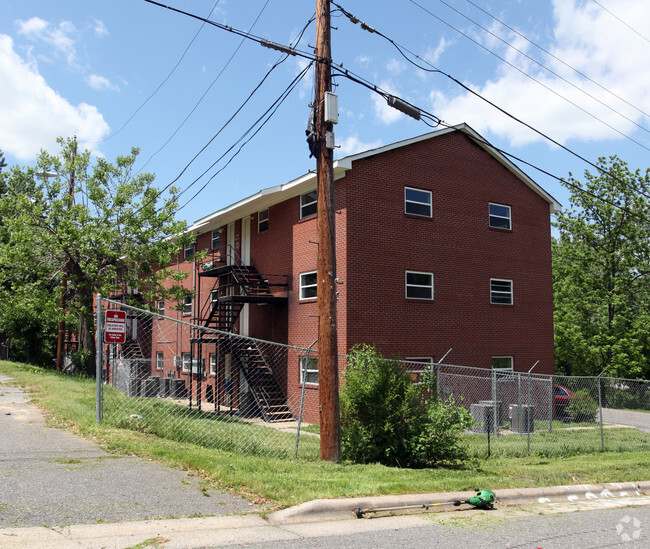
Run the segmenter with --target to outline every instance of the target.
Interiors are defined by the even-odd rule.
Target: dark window
[[[300,196],[300,219],[313,215],[317,213],[317,191],[316,190],[304,194]]]
[[[490,279],[490,302],[493,304],[504,304],[509,305],[513,304],[513,284],[511,280],[495,279]]]
[[[410,214],[428,217],[432,217],[432,192],[408,187],[405,187],[405,213]]]
[[[493,228],[497,228],[509,230],[511,229],[511,210],[510,206],[502,205],[493,203],[489,203],[489,226]]]
[[[411,299],[418,299],[433,300],[433,293],[434,289],[433,284],[433,273],[416,272],[406,271],[406,298]]]

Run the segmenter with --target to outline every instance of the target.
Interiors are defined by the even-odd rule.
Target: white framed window
[[[218,305],[219,290],[212,290],[210,293],[210,305],[211,311],[215,309]]]
[[[192,242],[184,247],[184,258],[187,259],[192,257],[194,252],[194,246]]]
[[[318,385],[318,358],[310,356],[311,357],[303,356],[300,359],[300,382],[305,384],[309,384]]]
[[[492,228],[497,228],[507,230],[511,230],[512,226],[511,213],[511,208],[510,206],[493,203],[489,203],[489,226]]]
[[[186,296],[184,297],[183,308],[183,314],[191,314],[192,312],[192,297],[190,296]]]
[[[300,300],[312,299],[317,297],[317,271],[311,271],[310,272],[300,273]]]
[[[410,271],[405,271],[406,299],[414,299],[433,300],[434,292],[434,280],[433,273]]]
[[[513,305],[513,284],[512,280],[502,279],[490,279],[490,304],[496,304]]]
[[[160,351],[156,352],[156,369],[159,370],[163,370],[164,366],[164,353]]]
[[[317,213],[317,191],[316,190],[300,195],[300,219],[308,217]]]
[[[163,300],[158,300],[156,305],[158,314],[163,315],[165,314],[165,301]]]
[[[220,246],[220,232],[221,232],[219,228],[211,230],[211,249],[218,249]]]
[[[512,371],[514,370],[513,363],[513,356],[492,356],[491,359],[492,369],[497,370],[507,370]]]
[[[405,213],[427,217],[432,217],[432,192],[427,190],[418,189],[410,187],[405,187]]]
[[[189,353],[182,353],[181,358],[182,356],[182,371],[185,372],[189,372],[190,370],[191,358],[191,354]]]
[[[262,233],[268,231],[269,227],[269,209],[265,209],[258,212],[258,233]]]
[[[212,375],[216,375],[217,365],[217,357],[216,353],[210,353],[209,356],[209,373]]]

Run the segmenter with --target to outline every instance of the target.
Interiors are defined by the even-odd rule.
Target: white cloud
[[[35,66],[26,62],[14,51],[12,37],[0,34],[0,80],[3,84],[0,88],[0,148],[22,161],[33,160],[42,148],[52,152],[57,150],[56,137],[77,135],[81,148],[92,148],[92,144],[101,140],[108,133],[109,128],[103,117],[94,106],[82,103],[76,106],[72,105],[54,91],[38,72]]]
[[[109,34],[108,30],[104,23],[100,20],[96,19],[93,18],[94,26],[93,28],[95,36],[100,37],[108,36]]]
[[[441,37],[438,44],[435,48],[429,48],[423,57],[430,63],[435,65],[440,59],[442,55],[447,48],[451,43],[443,37]]]
[[[85,79],[87,84],[92,88],[99,91],[105,90],[114,91],[119,91],[120,88],[105,77],[94,74],[90,74]]]
[[[74,24],[68,21],[64,21],[55,26],[44,20],[38,17],[34,17],[26,21],[17,20],[18,33],[34,41],[40,41],[54,48],[54,53],[65,57],[68,65],[74,65],[76,61],[76,53],[75,42],[72,36],[77,32]]]
[[[386,68],[390,72],[394,74],[398,74],[404,71],[406,67],[405,67],[404,63],[400,62],[400,61],[395,59],[391,59],[387,64]]]
[[[468,86],[514,115],[563,143],[575,138],[583,141],[622,137],[619,132],[630,134],[635,130],[634,122],[648,127],[650,121],[637,110],[556,60],[539,52],[519,37],[513,34],[507,37],[509,41],[550,68],[556,73],[610,107],[605,106],[568,83],[503,45],[491,44],[510,62],[534,77],[541,85],[505,64],[500,65],[495,75],[488,81],[481,84],[466,82]],[[650,71],[641,69],[647,65],[648,44],[595,4],[579,2],[575,0],[554,0],[554,35],[552,43],[545,47],[555,56],[643,111],[650,112],[650,96],[646,93],[650,86]],[[444,96],[439,92],[431,92],[433,112],[449,123],[466,121],[480,132],[492,132],[508,139],[512,145],[523,145],[543,138],[508,118],[469,93],[463,92],[455,96]],[[613,0],[607,7],[625,21],[646,21],[650,19],[650,3],[631,0]],[[622,113],[633,122],[624,119],[617,113]]]
[[[373,142],[365,143],[358,139],[357,134],[346,138],[340,141],[337,140],[337,152],[341,154],[341,156],[345,156],[368,150],[380,147],[382,146],[382,142],[378,140]]]

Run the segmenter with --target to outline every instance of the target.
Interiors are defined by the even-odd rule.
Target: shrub
[[[577,422],[594,422],[595,420],[598,407],[597,403],[589,393],[587,389],[581,389],[573,394],[566,408],[566,412]]]
[[[352,349],[344,375],[344,383],[341,395],[341,424],[342,458],[358,463],[379,463],[390,466],[419,467],[458,463],[466,458],[465,450],[460,445],[460,435],[472,422],[467,410],[455,407],[455,403],[436,403],[425,406],[420,398],[420,389],[412,383],[409,375],[397,361],[382,358],[374,347],[363,345]]]

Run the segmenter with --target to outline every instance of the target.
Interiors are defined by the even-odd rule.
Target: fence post
[[[298,455],[298,450],[300,435],[302,419],[303,415],[306,381],[306,376],[308,365],[310,353],[313,347],[318,341],[318,338],[312,342],[307,349],[305,361],[303,367],[302,385],[301,394],[301,399],[299,411],[299,415],[297,429],[295,446],[294,455],[294,459],[297,459]]]
[[[601,376],[608,370],[611,365],[609,365],[601,372],[597,378],[598,390],[598,396],[600,416],[600,421],[601,443],[601,451],[603,452],[605,451],[604,442],[603,416],[602,400],[601,393]]]
[[[103,356],[102,349],[102,317],[101,294],[97,294],[97,301],[96,328],[96,420],[97,424],[101,424],[103,417],[102,379],[102,360]]]
[[[553,375],[549,376],[550,390],[550,401],[549,412],[550,416],[549,423],[549,433],[552,433],[552,425],[554,413],[554,390]]]

